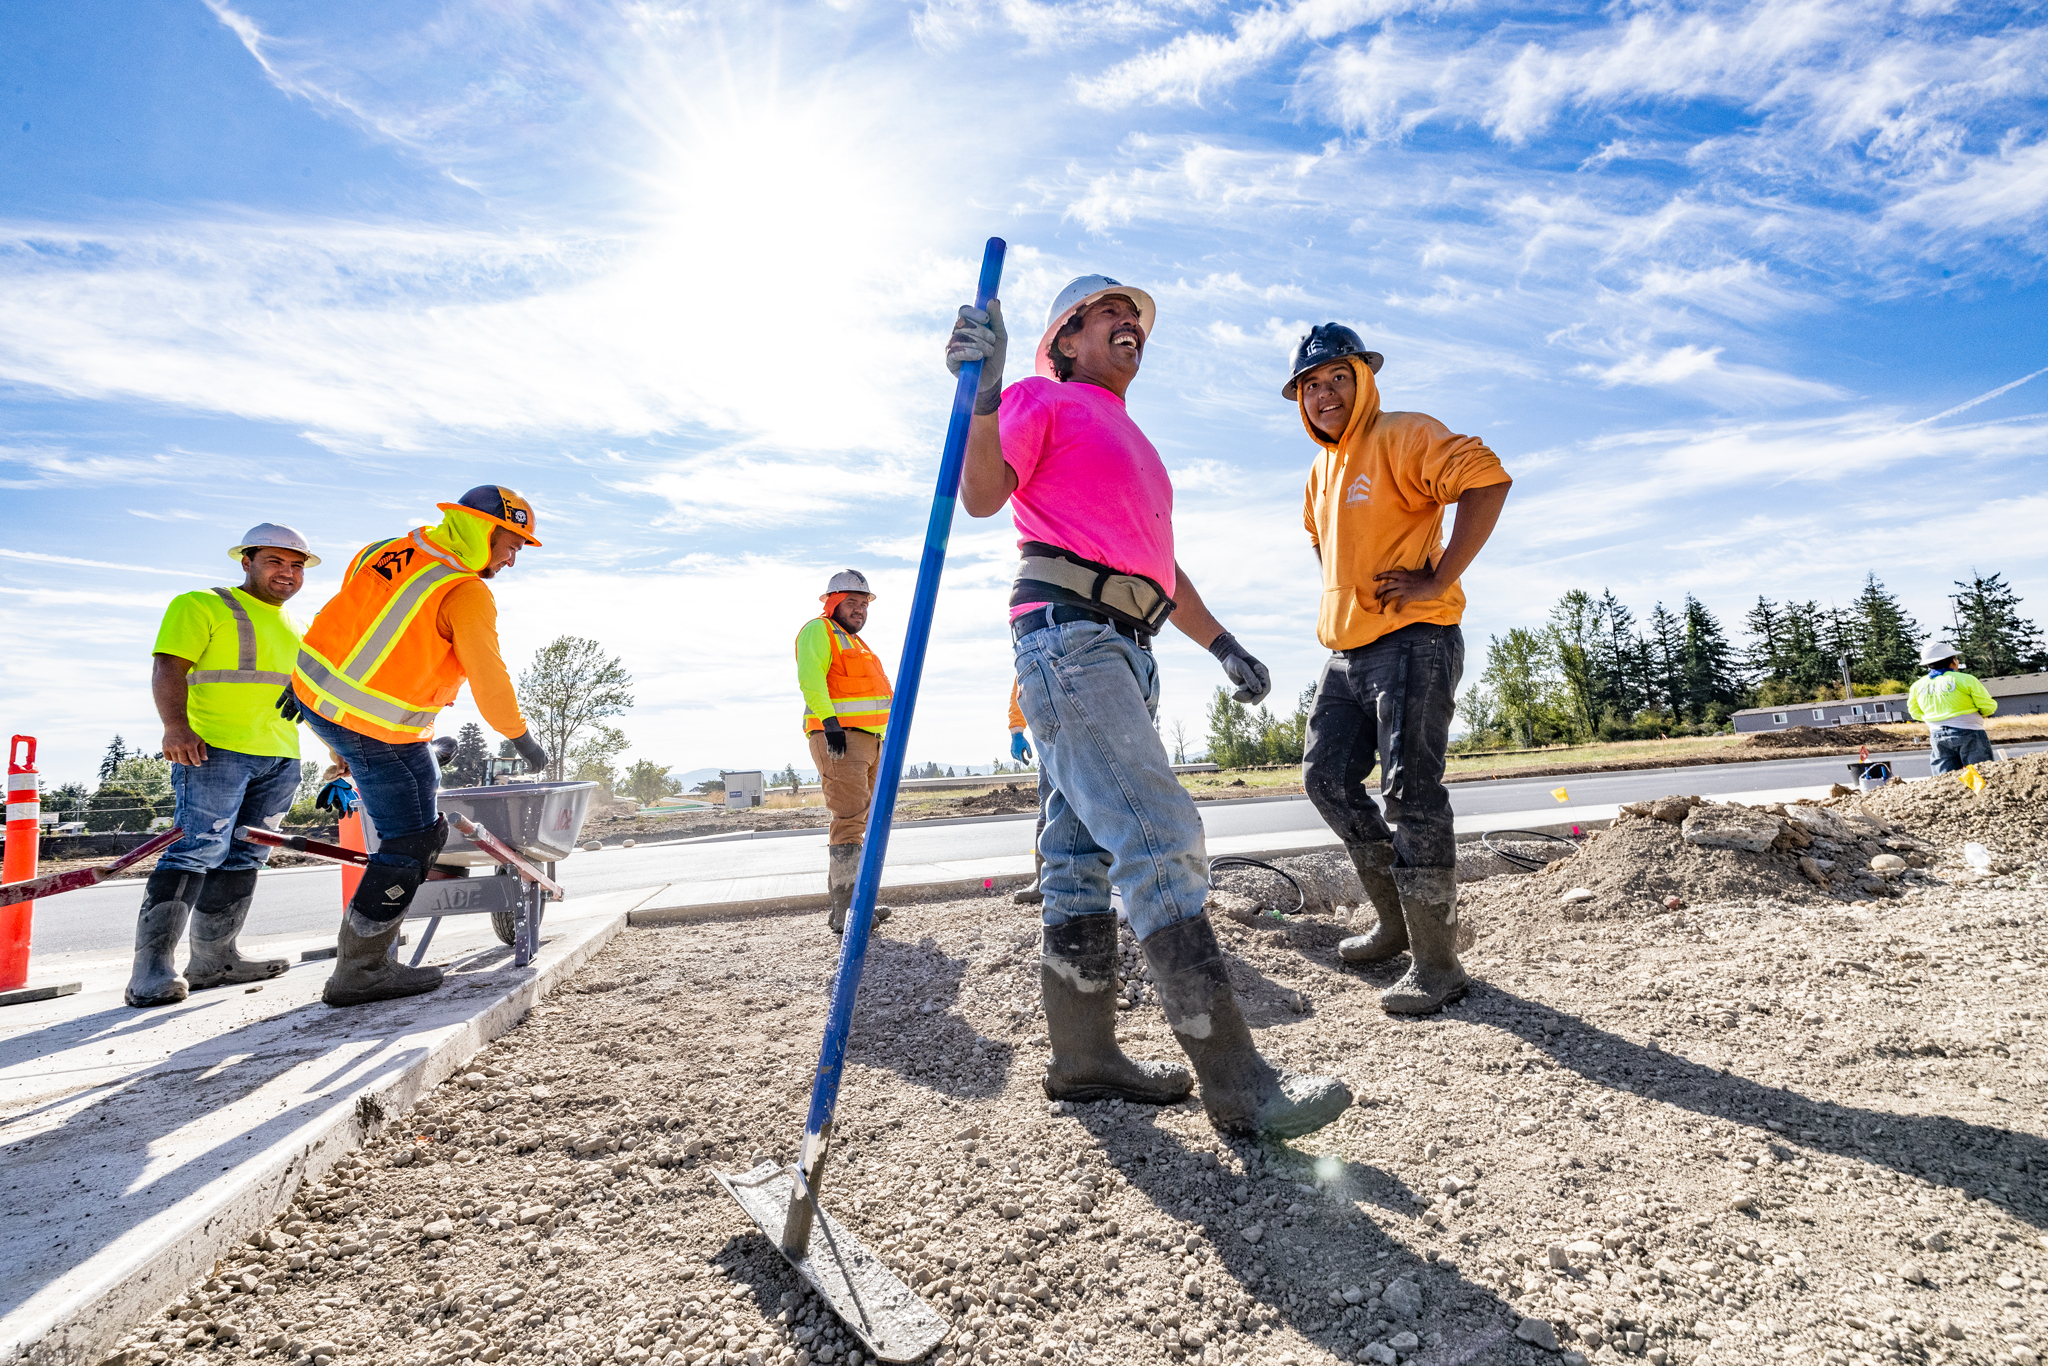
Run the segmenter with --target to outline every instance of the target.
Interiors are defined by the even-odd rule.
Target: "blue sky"
[[[789,642],[834,568],[862,566],[881,588],[869,639],[896,659],[950,386],[939,351],[988,234],[1013,244],[1003,295],[1022,358],[1063,282],[1099,270],[1151,290],[1160,319],[1129,403],[1176,475],[1182,564],[1288,696],[1314,678],[1317,577],[1298,516],[1310,447],[1279,391],[1290,344],[1312,322],[1343,319],[1386,354],[1385,399],[1487,439],[1518,480],[1499,534],[1467,579],[1472,676],[1489,634],[1537,621],[1564,589],[1611,587],[1640,612],[1693,591],[1733,624],[1757,593],[1846,602],[1870,568],[1933,621],[1952,578],[1998,569],[2048,618],[2048,374],[2048,325],[2048,21],[2038,5],[1784,3],[1517,7],[1369,0],[754,5],[23,0],[0,13],[0,634],[6,639],[5,725],[38,736],[53,780],[84,776],[113,732],[156,746],[146,655],[165,599],[234,576],[222,550],[255,520],[291,521],[328,557],[296,604],[309,617],[353,548],[431,516],[432,503],[489,480],[531,496],[547,543],[496,584],[509,660],[566,631],[603,640],[638,678],[632,753],[686,769],[802,760]],[[1002,609],[1013,544],[1006,516],[957,525],[912,758],[982,763],[1001,751],[1009,656]],[[1194,732],[1219,672],[1204,653],[1169,635],[1164,716]]]

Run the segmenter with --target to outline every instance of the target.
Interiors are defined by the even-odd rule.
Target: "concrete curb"
[[[0,1322],[0,1362],[26,1362],[59,1366],[87,1366],[102,1359],[122,1333],[168,1303],[287,1206],[303,1184],[324,1175],[334,1163],[456,1071],[486,1045],[516,1026],[533,1006],[604,948],[627,922],[626,912],[565,928],[566,943],[530,977],[481,1002],[467,1020],[443,1036],[414,1061],[330,1113],[290,1146],[280,1144],[238,1166],[226,1188],[187,1198],[141,1228],[117,1256],[78,1268],[77,1282],[52,1302],[32,1300]]]

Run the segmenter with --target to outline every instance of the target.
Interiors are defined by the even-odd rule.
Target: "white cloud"
[[[1752,366],[1722,364],[1722,347],[1703,348],[1689,344],[1655,352],[1643,351],[1628,355],[1607,366],[1581,365],[1575,372],[1594,378],[1603,388],[1623,385],[1676,387],[1730,405],[1789,403],[1846,397],[1841,390],[1832,385]]]

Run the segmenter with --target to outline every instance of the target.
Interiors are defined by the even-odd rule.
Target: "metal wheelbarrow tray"
[[[443,789],[436,795],[441,812],[461,815],[481,825],[527,858],[542,862],[565,859],[573,852],[598,787],[597,782],[569,782],[506,783],[496,786]],[[498,861],[454,829],[437,861],[445,865],[492,866]]]

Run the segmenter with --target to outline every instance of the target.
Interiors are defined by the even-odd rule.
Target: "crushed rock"
[[[1832,805],[1847,811],[1858,811],[1895,825],[1905,827],[1940,845],[1959,845],[1968,840],[1983,843],[2000,857],[2036,863],[2048,856],[2048,753],[2038,753],[1983,765],[1978,768],[1986,787],[1976,793],[1949,775],[1922,782],[1893,782],[1871,793],[1846,798]]]

